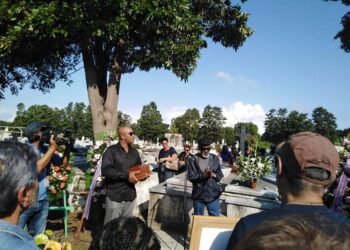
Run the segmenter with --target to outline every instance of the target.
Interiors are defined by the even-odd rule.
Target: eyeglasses
[[[134,132],[129,132],[128,134],[131,136],[135,135],[134,134]]]

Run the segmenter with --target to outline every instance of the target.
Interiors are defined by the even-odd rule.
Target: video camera
[[[59,132],[56,130],[49,128],[48,129],[42,132],[41,140],[41,144],[42,143],[50,144],[50,139],[52,134],[56,143],[61,146],[62,145],[70,145],[72,148],[74,145],[74,139],[71,130],[63,128],[61,131],[62,132]]]

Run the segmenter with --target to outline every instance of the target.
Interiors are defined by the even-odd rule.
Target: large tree
[[[163,123],[163,120],[161,115],[157,108],[157,106],[154,101],[147,105],[144,105],[141,114],[140,118],[137,122],[136,131],[138,137],[142,139],[154,142],[156,142],[158,137],[159,138],[160,138],[164,136],[164,135],[167,131],[168,125]]]
[[[306,131],[313,131],[314,129],[312,121],[308,118],[308,114],[304,113],[300,113],[297,111],[292,111],[288,114],[288,110],[284,108],[280,108],[277,112],[275,109],[271,109],[267,115],[264,123],[265,125],[265,132],[262,137],[262,139],[272,143],[277,144],[288,138],[291,135],[299,132]]]
[[[222,113],[222,109],[219,107],[207,105],[204,109],[202,115],[199,131],[199,137],[203,137],[205,136],[210,138],[213,142],[217,142],[222,140],[222,137],[220,132],[226,120]]]
[[[200,118],[200,114],[198,109],[194,108],[192,109],[187,109],[184,114],[180,116],[173,119],[171,129],[177,133],[181,133],[183,137],[185,142],[187,141],[191,143],[194,141],[192,140],[198,140],[198,133]]]
[[[339,38],[341,42],[341,47],[345,52],[349,53],[350,51],[350,12],[348,12],[342,17],[341,22],[343,29],[338,32],[334,38],[337,39]],[[341,0],[341,2],[345,5],[348,6],[350,5],[350,0]],[[340,0],[323,0],[326,1],[340,1]]]
[[[313,110],[312,115],[314,126],[314,131],[328,138],[329,140],[334,141],[337,139],[337,128],[336,119],[334,115],[326,110],[326,109],[322,107],[318,107]]]
[[[220,132],[221,136],[225,141],[226,145],[228,145],[230,147],[236,144],[236,138],[234,132],[234,128],[232,127],[223,127]]]
[[[97,0],[53,1],[19,0],[15,1],[3,0],[0,4],[0,97],[4,97],[3,92],[7,87],[15,94],[27,83],[32,88],[46,92],[55,87],[55,83],[59,80],[70,83],[70,73],[77,68],[81,60],[85,71],[86,85],[93,118],[93,128],[95,137],[103,131],[113,133],[117,124],[117,107],[122,74],[133,72],[136,68],[147,71],[153,68],[163,68],[171,71],[178,77],[186,81],[195,68],[202,48],[206,48],[206,39],[209,38],[227,47],[237,50],[253,32],[247,25],[248,14],[241,11],[240,4],[233,4],[228,0],[155,0],[151,1],[137,0]]]

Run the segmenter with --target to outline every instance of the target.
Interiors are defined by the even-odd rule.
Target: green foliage
[[[149,103],[151,104],[145,105],[143,106],[143,110],[142,110],[140,118],[137,122],[137,127],[138,137],[149,141],[156,142],[158,137],[159,138],[160,138],[164,136],[164,135],[167,131],[168,125],[163,123],[163,120],[161,115],[157,108],[157,106],[154,101]]]
[[[17,111],[14,120],[11,124],[11,126],[15,126],[24,127],[29,123],[33,121],[37,121],[49,126],[55,130],[60,131],[64,128],[72,130],[74,137],[79,138],[83,136],[90,138],[93,138],[92,127],[92,119],[90,107],[86,107],[84,103],[75,103],[70,102],[65,108],[61,109],[56,108],[52,108],[46,105],[32,105],[27,110],[22,102],[17,105]]]
[[[276,109],[271,109],[267,115],[267,117],[265,120],[265,132],[262,137],[262,139],[268,141],[272,143],[277,144],[285,140],[293,134],[303,131],[313,131],[313,125],[310,119],[309,120],[306,113],[300,113],[296,111],[292,111],[287,115],[288,111],[284,108],[280,108],[276,113]]]
[[[191,109],[187,109],[183,115],[175,118],[172,120],[171,131],[171,132],[178,133],[182,134],[183,137],[185,142],[187,141],[191,143],[195,140],[198,140],[198,135],[200,116],[199,110],[195,108]]]
[[[236,142],[236,138],[234,130],[234,128],[230,127],[223,127],[220,132],[222,138],[224,138],[225,142],[228,146],[231,146],[235,144]]]
[[[287,108],[280,108],[276,113],[276,109],[271,109],[267,115],[267,117],[265,120],[265,132],[262,138],[272,143],[277,144],[288,138],[290,136],[296,133],[304,131],[313,131],[322,135],[328,138],[334,142],[338,139],[336,120],[335,116],[322,107],[319,107],[314,109],[312,113],[312,117],[313,121],[311,121],[306,113],[300,113],[296,111],[292,111],[288,114]]]
[[[125,114],[120,111],[118,111],[118,127],[126,126],[130,126],[131,124],[131,120],[132,120],[130,116],[127,114]]]
[[[240,156],[238,160],[237,165],[238,174],[241,180],[244,181],[254,180],[254,179],[258,180],[262,178],[264,176],[272,172],[272,164],[271,162],[272,158],[268,158],[257,156],[259,157],[248,157]]]
[[[239,3],[235,5],[229,1],[216,0],[204,1],[194,0],[166,1],[162,0],[144,1],[137,0],[73,1],[13,1],[5,0],[0,2],[0,99],[4,97],[4,92],[8,87],[14,95],[28,83],[31,88],[46,92],[55,87],[56,82],[60,81],[70,84],[70,74],[82,60],[87,80],[88,92],[91,98],[92,112],[99,119],[94,121],[94,129],[112,129],[103,125],[106,114],[100,116],[96,115],[109,104],[112,114],[115,114],[118,98],[108,97],[109,85],[116,88],[116,95],[119,95],[119,90],[121,75],[125,73],[131,73],[136,69],[147,71],[153,68],[161,68],[171,71],[179,78],[186,81],[195,69],[202,48],[206,48],[206,39],[210,39],[236,51],[254,31],[247,26],[248,14],[241,11]],[[113,115],[109,124],[114,125],[117,117]],[[97,94],[93,95],[90,91],[98,89]],[[105,101],[111,99],[112,104]],[[101,131],[94,131],[95,135]]]
[[[337,39],[339,38],[341,42],[341,47],[345,52],[349,53],[350,51],[350,12],[348,12],[342,17],[341,22],[343,29],[338,32],[334,38]],[[344,5],[349,6],[350,4],[350,0],[341,0],[341,1]],[[323,0],[326,1],[340,1],[338,0]]]
[[[199,133],[199,138],[205,136],[211,138],[211,140],[215,142],[217,141],[221,141],[221,136],[220,132],[226,120],[222,113],[222,109],[219,107],[207,105],[204,109],[201,120],[200,124]]]
[[[326,137],[330,140],[334,142],[337,138],[337,133],[336,129],[337,129],[336,119],[334,115],[322,107],[318,107],[313,110],[312,115],[314,126],[314,131]]]

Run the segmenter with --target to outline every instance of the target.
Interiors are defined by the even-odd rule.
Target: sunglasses
[[[203,152],[204,150],[208,150],[208,151],[212,148],[210,147],[202,147]]]

